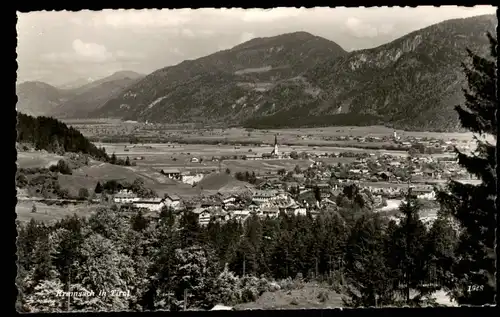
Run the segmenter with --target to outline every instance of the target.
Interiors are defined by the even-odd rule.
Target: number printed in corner
[[[481,285],[469,285],[468,288],[468,292],[472,292],[481,291],[483,290],[483,286]]]

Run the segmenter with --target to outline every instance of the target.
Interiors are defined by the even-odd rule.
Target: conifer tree
[[[402,217],[396,226],[390,228],[388,255],[388,266],[391,270],[391,275],[395,283],[394,287],[398,289],[405,305],[416,306],[429,303],[424,301],[435,289],[428,282],[430,257],[425,248],[425,243],[427,235],[427,230],[424,224],[420,219],[419,213],[420,207],[417,200],[411,193],[411,188],[408,193],[406,201],[401,204],[400,209]],[[411,296],[414,291],[416,296]]]
[[[345,305],[351,307],[377,307],[391,305],[394,301],[394,292],[392,287],[391,274],[386,265],[385,243],[385,238],[382,220],[378,214],[372,215],[367,214],[360,217],[355,224],[348,239],[346,256],[346,269],[345,273],[347,284],[345,291],[347,297],[342,299]]]
[[[103,187],[99,181],[98,181],[95,188],[94,192],[97,194],[98,194],[102,193],[103,189]]]
[[[481,57],[468,50],[469,62],[463,65],[469,88],[464,89],[465,105],[455,107],[462,126],[475,134],[493,137],[493,143],[476,138],[477,146],[475,153],[470,154],[462,153],[455,148],[459,164],[472,174],[478,177],[481,181],[480,185],[465,184],[455,181],[449,181],[447,190],[439,193],[438,198],[443,210],[451,214],[458,222],[460,226],[460,232],[459,243],[456,250],[456,261],[452,269],[454,277],[452,294],[459,304],[480,305],[495,303],[496,287],[495,273],[496,269],[495,264],[496,258],[495,251],[496,207],[495,201],[497,193],[496,182],[496,140],[497,128],[496,111],[498,107],[498,100],[496,95],[497,81],[496,74],[497,40],[488,33],[491,49],[489,58]]]

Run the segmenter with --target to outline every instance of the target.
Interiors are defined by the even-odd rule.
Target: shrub
[[[322,303],[326,302],[329,298],[329,296],[328,292],[327,292],[323,290],[321,291],[320,291],[317,297],[320,302]]]

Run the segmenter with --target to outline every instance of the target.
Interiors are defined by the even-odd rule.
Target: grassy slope
[[[303,288],[291,290],[281,290],[274,292],[266,292],[256,300],[256,301],[235,306],[235,310],[260,309],[264,310],[277,309],[321,309],[342,307],[341,295],[324,285],[319,285],[315,283],[306,283]],[[328,294],[326,301],[322,302],[317,298],[320,293]]]

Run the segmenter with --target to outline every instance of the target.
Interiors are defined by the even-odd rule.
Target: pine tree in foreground
[[[469,155],[456,150],[459,164],[482,181],[480,185],[463,184],[455,181],[450,181],[446,191],[438,194],[438,198],[444,211],[449,213],[460,223],[460,234],[459,241],[456,251],[456,260],[452,270],[454,278],[450,282],[449,287],[453,296],[459,304],[474,305],[494,304],[496,292],[495,268],[496,256],[495,252],[496,206],[495,201],[497,193],[496,182],[496,139],[497,129],[496,110],[498,106],[498,100],[496,94],[496,74],[497,40],[488,34],[491,46],[491,58],[484,58],[477,55],[468,50],[471,65],[463,65],[469,88],[464,90],[465,100],[465,105],[456,107],[462,126],[476,134],[493,136],[494,144],[477,139],[477,148],[474,154]]]
[[[389,269],[386,264],[386,250],[384,245],[385,239],[383,224],[379,215],[364,215],[356,221],[348,240],[346,254],[346,269],[345,274],[347,285],[345,289],[346,296],[343,300],[344,304],[349,307],[373,307],[388,306],[393,304],[395,299],[393,278]]]
[[[430,270],[430,262],[431,258],[425,247],[425,243],[427,236],[427,230],[419,215],[420,206],[416,198],[412,197],[411,188],[408,193],[407,200],[401,204],[400,209],[402,217],[399,223],[392,226],[388,233],[388,254],[387,263],[399,294],[401,298],[400,302],[409,306],[421,306],[430,304],[430,295],[438,288],[428,283]]]

